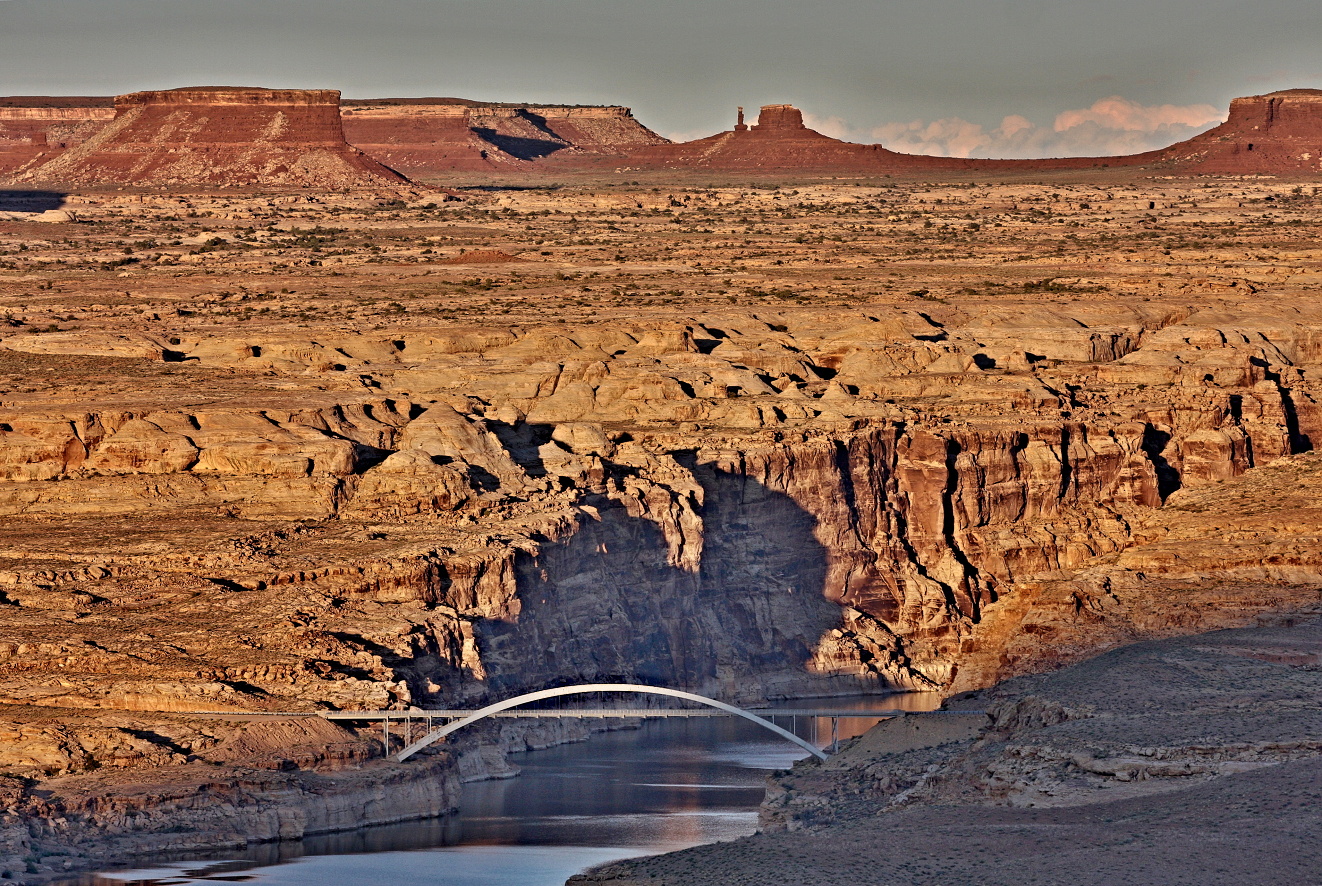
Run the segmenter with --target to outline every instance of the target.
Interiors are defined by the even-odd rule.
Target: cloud
[[[851,129],[842,117],[836,116],[822,118],[804,111],[803,117],[805,125],[809,128],[831,137],[848,141],[851,137]]]
[[[956,117],[883,124],[856,135],[855,140],[878,142],[898,152],[960,157],[1031,158],[1074,156],[1102,156],[1135,153],[1161,148],[1190,137],[1225,119],[1225,114],[1210,105],[1168,105],[1146,106],[1117,95],[1101,99],[1088,108],[1067,110],[1058,114],[1050,126],[1038,125],[1022,115],[1005,116],[999,125],[991,128]],[[837,117],[828,119],[837,131],[849,131]]]

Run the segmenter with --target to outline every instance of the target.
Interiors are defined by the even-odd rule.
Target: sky
[[[673,139],[697,138],[730,128],[737,106],[795,103],[816,129],[853,141],[880,142],[896,150],[964,156],[1050,156],[1122,153],[1170,144],[1222,121],[1231,98],[1296,87],[1322,88],[1322,18],[1316,0],[821,0],[59,0],[0,0],[0,95],[105,95],[196,84],[340,89],[346,97],[447,96],[510,102],[627,105],[644,124]]]

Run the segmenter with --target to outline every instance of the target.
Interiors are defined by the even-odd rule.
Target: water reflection
[[[735,718],[656,719],[636,728],[598,735],[589,741],[515,756],[523,772],[518,778],[465,785],[460,813],[443,819],[400,824],[254,847],[237,857],[157,863],[148,869],[103,874],[77,881],[82,886],[176,886],[221,882],[249,882],[274,886],[322,886],[326,881],[368,886],[411,886],[415,883],[457,886],[558,886],[573,874],[595,864],[743,836],[754,832],[767,770],[787,768],[805,752],[752,723]],[[879,698],[798,700],[783,708],[853,710],[889,707],[928,711],[940,703],[935,695],[913,694]],[[831,738],[830,718],[777,715],[774,722],[824,746]],[[871,727],[876,720],[839,719],[838,736],[842,741]]]

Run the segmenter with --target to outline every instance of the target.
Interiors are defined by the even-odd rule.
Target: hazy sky
[[[8,0],[0,0],[0,94],[107,94],[190,85],[243,85],[338,88],[348,97],[451,96],[503,101],[625,104],[645,123],[665,135],[695,137],[730,128],[736,105],[794,102],[829,134],[916,150],[983,155],[1091,153],[1170,142],[1217,122],[1232,97],[1291,87],[1322,87],[1322,17],[1315,0],[678,0]]]

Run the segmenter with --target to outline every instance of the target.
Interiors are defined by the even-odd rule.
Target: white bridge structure
[[[627,719],[717,717],[736,716],[752,722],[797,745],[820,759],[827,759],[827,754],[810,742],[774,723],[771,718],[784,718],[829,719],[831,724],[831,749],[838,747],[838,724],[841,719],[877,720],[903,716],[912,712],[901,709],[811,709],[789,708],[746,710],[718,700],[685,691],[639,684],[612,683],[575,685],[526,693],[476,710],[456,709],[402,709],[319,711],[196,711],[193,715],[212,718],[249,720],[315,717],[335,721],[381,721],[383,749],[390,756],[392,723],[400,728],[405,747],[393,757],[401,763],[428,746],[470,725],[488,718],[621,718]],[[667,697],[698,704],[702,708],[607,707],[565,707],[528,709],[523,706],[546,700],[593,693],[628,693]],[[423,737],[414,741],[415,723],[425,727]],[[438,720],[447,722],[438,728],[433,725]]]
[[[401,763],[424,748],[468,726],[488,718],[636,718],[736,716],[757,724],[822,759],[828,755],[813,744],[771,721],[768,717],[827,718],[831,719],[832,747],[836,745],[838,721],[845,718],[880,719],[905,715],[905,711],[897,709],[875,710],[791,709],[749,711],[715,699],[675,689],[636,684],[612,683],[569,686],[530,692],[474,710],[395,710],[318,712],[317,716],[332,720],[382,720],[383,743],[389,752],[391,722],[402,725],[406,746],[394,757]],[[630,693],[667,697],[705,706],[701,708],[651,708],[643,707],[523,709],[527,705],[546,700],[593,693]],[[419,739],[412,741],[414,721],[425,721],[427,732]],[[435,720],[450,721],[437,728],[432,727]]]
[[[815,746],[791,732],[757,715],[721,701],[675,689],[631,684],[586,684],[531,692],[484,707],[431,732],[403,749],[394,759],[402,762],[429,745],[463,728],[493,715],[536,702],[559,697],[604,692],[628,692],[670,697],[701,704],[733,716],[741,717],[757,724],[798,745],[821,759],[827,759],[827,755]],[[542,713],[538,711],[524,711],[523,716]]]

